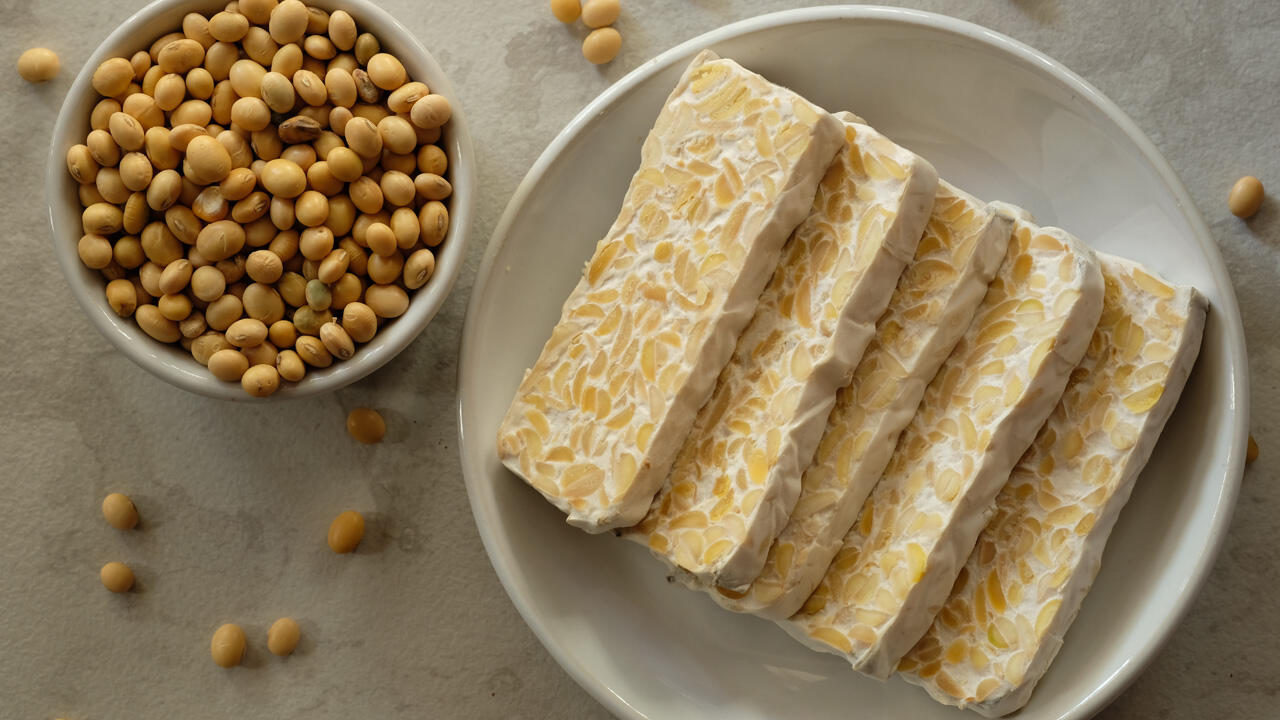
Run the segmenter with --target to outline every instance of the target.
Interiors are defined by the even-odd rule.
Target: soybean
[[[241,45],[247,55],[254,61],[263,66],[269,66],[280,46],[271,36],[266,28],[258,27],[251,27],[242,41]]]
[[[393,283],[400,278],[404,263],[403,255],[397,249],[387,255],[381,255],[375,254],[369,257],[367,268],[369,279],[378,284],[388,284]]]
[[[555,18],[561,22],[567,24],[571,24],[579,18],[582,12],[581,0],[550,0],[550,9]]]
[[[108,303],[114,312],[122,318],[131,316],[136,308],[137,304],[137,298],[135,289],[131,281],[122,278],[108,282],[105,291]]]
[[[364,285],[358,277],[350,272],[343,275],[331,288],[331,309],[336,310],[342,310],[350,303],[359,299],[363,293]]]
[[[243,316],[243,305],[239,297],[229,292],[220,296],[208,304],[205,310],[206,321],[210,328],[219,331],[224,331]]]
[[[327,284],[336,283],[346,272],[349,266],[350,258],[344,249],[339,248],[331,251],[321,262],[317,272],[317,279],[321,282]]]
[[[164,112],[153,97],[144,91],[128,95],[122,105],[122,111],[138,120],[144,131],[163,124],[165,120]]]
[[[218,350],[209,357],[207,364],[211,373],[220,380],[229,382],[238,381],[249,367],[249,362],[243,353],[229,346],[227,348]]]
[[[262,321],[265,325],[269,325],[283,318],[286,310],[284,302],[279,293],[269,284],[255,282],[246,287],[241,299],[246,316]]]
[[[77,247],[78,254],[82,262],[91,269],[102,269],[108,266],[113,258],[113,251],[110,241],[101,235],[93,234],[86,234],[80,238]]]
[[[90,119],[90,127],[93,129],[107,129],[109,117],[114,113],[122,110],[121,104],[115,100],[110,98],[105,98],[97,103],[91,112]]]
[[[198,66],[204,59],[205,48],[200,42],[187,38],[168,43],[160,51],[157,58],[157,64],[165,73],[184,73]]]
[[[268,631],[268,650],[278,656],[285,656],[291,654],[296,648],[300,639],[300,629],[297,623],[291,618],[285,617],[279,619],[272,624]]]
[[[257,97],[241,97],[234,102],[231,109],[231,118],[233,123],[246,130],[252,132],[265,129],[271,123],[271,114],[273,109],[262,99]]]
[[[260,320],[253,318],[244,318],[236,321],[228,327],[225,334],[228,341],[238,347],[251,347],[262,343],[267,338],[267,325]]]
[[[328,98],[328,91],[320,77],[316,73],[304,68],[294,73],[292,80],[297,96],[309,105],[318,107],[324,104]]]
[[[310,35],[304,38],[302,46],[306,54],[312,58],[320,60],[329,60],[334,58],[337,54],[337,50],[330,39],[321,35]]]
[[[404,263],[403,282],[408,289],[413,290],[423,286],[430,278],[435,268],[435,257],[431,250],[424,248],[413,252]]]
[[[418,194],[429,200],[444,200],[452,194],[452,186],[446,179],[437,174],[429,172],[422,172],[413,179],[414,186]]]
[[[276,363],[277,371],[282,378],[291,382],[296,382],[301,380],[305,376],[306,370],[305,365],[295,350],[282,350],[277,356]]]
[[[296,340],[295,350],[305,363],[314,367],[321,368],[329,367],[332,363],[332,356],[319,338],[313,335],[304,335]]]
[[[315,190],[307,190],[298,197],[295,203],[295,213],[297,221],[308,228],[316,227],[322,225],[328,217],[328,200],[326,196]]]
[[[449,218],[447,209],[442,202],[432,200],[425,203],[419,212],[419,221],[423,243],[429,247],[435,247],[443,241],[449,227]]]
[[[351,358],[356,350],[353,340],[345,330],[336,321],[331,321],[321,326],[319,336],[322,342],[331,355],[340,360],[346,360]]]
[[[407,74],[400,60],[388,53],[377,53],[371,57],[367,63],[367,72],[376,86],[384,90],[395,90],[405,83]]]
[[[269,25],[271,38],[280,43],[291,43],[301,40],[307,29],[308,15],[306,6],[299,0],[283,0],[270,12]]]
[[[387,107],[394,113],[407,113],[420,98],[429,94],[429,89],[426,84],[419,82],[406,82],[387,96]]]
[[[386,424],[380,413],[373,409],[365,407],[358,407],[349,412],[346,423],[347,430],[352,437],[362,444],[377,444],[384,438],[386,430]],[[363,523],[361,518],[361,530],[363,530]]]
[[[179,329],[183,337],[187,339],[194,339],[202,335],[208,328],[207,323],[202,312],[198,310],[194,310],[185,318],[179,322]]]
[[[113,139],[119,147],[127,151],[139,150],[143,147],[145,134],[145,130],[136,118],[122,111],[112,113],[108,121],[108,129]]]
[[[269,284],[275,283],[281,276],[283,272],[283,262],[277,254],[269,250],[258,250],[251,253],[246,260],[246,272],[255,282]]]
[[[188,72],[185,77],[185,82],[188,94],[197,99],[206,100],[211,97],[215,84],[211,71],[203,67],[197,67]],[[206,63],[208,63],[208,58],[206,54]]]
[[[299,243],[299,250],[305,259],[318,262],[327,257],[334,247],[334,237],[332,232],[329,228],[322,226],[308,228],[301,233]]]
[[[230,668],[239,664],[243,658],[246,647],[246,638],[243,629],[235,624],[228,623],[221,626],[215,631],[211,639],[210,648],[211,656],[215,664],[223,668]]]
[[[82,222],[85,233],[107,236],[119,231],[123,226],[123,214],[120,208],[110,203],[103,202],[91,205],[82,212]]]
[[[192,343],[190,350],[195,360],[206,367],[209,365],[212,355],[221,350],[234,348],[227,342],[222,334],[215,331],[207,331],[195,339]]]
[[[202,185],[217,183],[225,179],[232,169],[231,158],[225,147],[214,138],[206,136],[197,136],[189,141],[186,153],[186,162],[191,172],[188,176],[192,181]]]
[[[156,305],[148,304],[136,307],[135,316],[140,328],[152,338],[164,343],[171,343],[176,342],[182,337],[176,321],[164,316],[161,311]]]
[[[113,249],[113,258],[116,263],[127,269],[136,269],[147,260],[139,239],[135,236],[125,236],[116,240]]]
[[[84,184],[94,183],[98,173],[100,165],[95,159],[89,147],[81,144],[72,146],[67,152],[67,164],[69,173],[78,182]]]
[[[240,0],[238,4],[238,10],[251,22],[257,25],[264,25],[268,24],[272,11],[278,4],[277,0]]]
[[[306,189],[306,174],[295,162],[279,158],[267,162],[262,171],[259,179],[265,189],[274,195],[286,198],[294,198],[301,194]]]
[[[612,27],[603,27],[593,30],[584,40],[582,46],[583,56],[590,62],[594,64],[603,64],[612,61],[620,50],[622,39],[620,33]]]
[[[410,116],[413,123],[422,129],[431,129],[443,126],[451,118],[452,109],[448,100],[442,96],[434,93],[423,96],[415,102],[410,111]]]
[[[354,116],[352,112],[349,108],[341,106],[336,106],[330,110],[329,117],[330,128],[337,133],[344,133],[347,122]]]
[[[376,284],[366,289],[365,302],[374,312],[378,317],[388,319],[398,317],[408,309],[409,299],[405,290],[396,285],[384,284]]]
[[[581,15],[584,25],[592,29],[603,28],[611,25],[618,19],[620,12],[619,0],[586,0],[581,9]]]
[[[1229,209],[1236,217],[1247,218],[1252,216],[1260,209],[1265,197],[1264,187],[1259,179],[1253,176],[1245,176],[1238,180],[1231,189],[1228,200]]]
[[[211,302],[219,297],[224,293],[226,286],[225,276],[213,266],[204,266],[195,269],[191,277],[190,284],[193,294],[198,299],[205,302]]]
[[[337,10],[330,14],[327,31],[331,40],[337,48],[343,51],[350,51],[356,45],[357,31],[356,25],[350,14],[342,10]]]
[[[58,55],[53,51],[46,48],[38,47],[28,49],[21,54],[17,63],[17,68],[20,76],[25,80],[32,83],[42,83],[53,79],[58,73],[60,69],[60,61]]]
[[[120,148],[107,130],[93,130],[88,135],[85,143],[94,162],[101,166],[109,167],[117,164],[121,158]]]
[[[103,201],[117,205],[122,203],[130,196],[131,192],[123,183],[118,169],[113,167],[105,167],[98,170],[94,183]]]
[[[176,169],[181,163],[182,157],[173,147],[170,130],[162,126],[157,126],[147,130],[144,135],[144,147],[146,155],[156,169],[161,171]]]
[[[294,106],[296,95],[292,82],[286,75],[275,71],[265,73],[261,80],[260,87],[263,100],[270,110],[279,113],[289,112]]]
[[[278,350],[269,340],[252,347],[242,349],[241,351],[249,361],[251,367],[257,365],[269,365],[274,366],[278,355]]]
[[[376,37],[369,33],[362,33],[356,39],[353,46],[356,59],[361,65],[366,65],[372,57],[380,51],[380,45]]]
[[[185,319],[191,314],[193,306],[189,298],[184,295],[178,294],[172,295],[164,294],[157,301],[157,306],[162,316],[172,322],[177,323]],[[179,337],[182,329],[178,328]]]
[[[365,521],[361,514],[352,510],[342,512],[331,523],[328,533],[327,540],[328,545],[333,552],[341,554],[351,553],[355,550],[363,538],[365,530]],[[349,430],[351,426],[349,416],[348,423]]]
[[[133,502],[128,496],[120,493],[111,493],[104,498],[101,509],[104,517],[111,526],[120,530],[128,530],[134,528],[139,520],[139,515]]]
[[[120,177],[124,186],[133,192],[141,191],[147,188],[151,182],[153,170],[152,165],[148,157],[142,153],[137,151],[126,154],[120,161]]]
[[[183,34],[188,38],[198,42],[202,48],[206,48],[212,45],[215,41],[209,31],[209,19],[198,13],[193,12],[184,16],[182,23]]]
[[[298,336],[297,330],[289,320],[282,319],[272,323],[268,329],[268,337],[270,342],[279,347],[292,347]]]
[[[185,258],[180,258],[166,265],[160,277],[159,286],[162,291],[167,294],[174,294],[182,292],[187,286],[192,277],[194,269],[191,262]]]
[[[245,243],[245,232],[241,225],[232,221],[223,220],[210,223],[200,230],[196,239],[196,247],[204,258],[214,262],[230,258],[240,252]]]
[[[358,155],[365,158],[372,158],[379,157],[383,147],[383,140],[377,129],[376,125],[368,119],[363,117],[355,117],[346,124],[345,131],[345,138],[350,148]]]
[[[208,25],[208,31],[215,40],[222,42],[234,43],[242,39],[248,31],[250,24],[248,18],[242,14],[222,11],[215,14],[210,18]]]
[[[135,583],[135,577],[133,572],[126,564],[119,562],[108,562],[101,568],[100,579],[105,588],[114,593],[121,593],[128,592]]]
[[[134,69],[128,60],[124,58],[110,58],[99,65],[92,75],[91,82],[94,89],[101,95],[108,97],[120,96],[134,79]]]
[[[346,147],[338,147],[329,152],[326,160],[335,178],[343,182],[353,182],[361,177],[363,170],[363,165],[359,155],[353,149]]]
[[[382,209],[384,202],[384,196],[379,184],[366,175],[351,183],[348,189],[348,194],[356,208],[366,214],[376,214]]]
[[[279,389],[280,376],[273,364],[254,364],[241,376],[241,384],[246,393],[254,397],[266,397],[275,393]]]
[[[292,43],[281,46],[272,58],[270,67],[271,71],[275,72],[290,78],[303,67],[304,60],[301,48],[297,44]]]
[[[367,342],[372,339],[377,330],[378,324],[377,315],[366,303],[352,301],[343,308],[342,325],[352,339],[359,343]]]
[[[232,168],[228,175],[219,185],[220,194],[226,201],[237,202],[249,196],[253,192],[258,179],[251,169],[244,167]],[[248,222],[262,215],[258,216],[241,222]]]

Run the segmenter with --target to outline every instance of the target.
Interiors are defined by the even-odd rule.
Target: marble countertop
[[[0,248],[0,409],[0,697],[5,718],[168,718],[605,718],[609,715],[560,669],[522,622],[490,567],[476,531],[460,475],[455,420],[455,374],[465,307],[480,256],[511,193],[539,153],[572,115],[611,83],[661,50],[725,23],[803,3],[769,0],[623,1],[623,53],[607,67],[592,67],[579,56],[580,30],[561,27],[541,0],[449,3],[388,0],[379,3],[419,36],[452,78],[473,128],[480,189],[468,263],[447,305],[414,344],[374,376],[324,398],[260,405],[209,400],[171,387],[133,365],[87,324],[54,262],[40,182],[52,126],[68,84],[97,43],[142,3],[126,0],[0,1],[0,151],[3,157]],[[1280,546],[1274,540],[1280,500],[1273,457],[1280,451],[1280,347],[1274,325],[1280,298],[1280,213],[1274,199],[1249,223],[1230,216],[1224,199],[1237,176],[1253,173],[1280,190],[1280,3],[1263,0],[1078,0],[917,0],[898,4],[955,15],[1012,36],[1060,60],[1110,96],[1152,139],[1183,179],[1227,260],[1244,315],[1253,381],[1253,431],[1263,455],[1246,473],[1239,506],[1217,566],[1187,619],[1148,671],[1100,717],[1108,719],[1273,717],[1280,692]],[[219,672],[208,659],[209,634],[222,622],[239,622],[249,634],[248,672]],[[366,511],[370,530],[356,557],[335,556],[322,541],[332,516],[348,507]],[[19,52],[37,44],[61,54],[63,72],[50,84],[30,87],[12,70]],[[370,447],[354,444],[343,429],[347,410],[364,404],[381,409],[389,425],[386,443]],[[102,522],[98,504],[112,490],[131,494],[144,517],[139,532],[120,533]],[[299,619],[304,639],[296,655],[281,661],[265,652],[265,628],[283,614]],[[139,578],[134,593],[112,596],[99,585],[98,567],[116,558],[130,563]]]

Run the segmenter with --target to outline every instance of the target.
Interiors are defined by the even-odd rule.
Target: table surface
[[[124,0],[0,1],[0,142],[6,171],[1,176],[0,346],[14,351],[0,362],[0,471],[6,495],[0,506],[0,697],[12,718],[311,718],[337,717],[608,718],[608,714],[560,669],[522,622],[491,569],[475,528],[459,469],[455,413],[456,356],[466,305],[480,256],[511,193],[539,153],[568,120],[608,85],[662,50],[725,23],[800,4],[783,0],[693,0],[622,4],[623,52],[609,66],[592,67],[578,53],[583,28],[566,29],[551,17],[545,0],[448,3],[386,0],[381,4],[421,38],[453,80],[473,130],[480,188],[467,265],[448,303],[426,331],[392,363],[360,383],[322,398],[263,405],[221,402],[178,391],[135,366],[92,329],[72,299],[54,262],[40,182],[51,128],[69,83],[98,42],[142,3]],[[1280,551],[1273,532],[1280,505],[1272,455],[1280,446],[1276,384],[1280,350],[1273,327],[1280,298],[1280,213],[1273,199],[1247,224],[1228,214],[1225,195],[1238,175],[1255,174],[1280,189],[1280,3],[1262,1],[921,0],[898,4],[955,15],[1012,36],[1058,59],[1109,95],[1147,133],[1181,176],[1220,247],[1236,285],[1251,353],[1253,429],[1263,455],[1246,473],[1238,507],[1218,564],[1184,624],[1151,666],[1100,718],[1258,718],[1274,714],[1280,687]],[[331,518],[345,507],[364,510],[370,529],[356,556],[334,556],[322,541]],[[251,639],[243,670],[221,671],[208,660],[209,635],[223,622],[241,623]],[[64,68],[51,84],[28,86],[12,69],[21,50],[36,44],[57,50]],[[344,431],[346,411],[364,405],[380,408],[390,429],[383,445],[359,446]],[[112,490],[132,495],[144,518],[137,532],[115,532],[102,521],[98,503]],[[265,652],[265,629],[285,614],[299,620],[304,637],[296,655],[281,661]],[[120,597],[103,591],[96,574],[102,563],[119,559],[135,568],[138,588]]]

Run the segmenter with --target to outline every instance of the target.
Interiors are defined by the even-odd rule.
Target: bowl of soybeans
[[[412,33],[369,0],[241,0],[234,2],[157,0],[136,13],[103,41],[73,82],[55,126],[46,182],[55,251],[72,292],[97,328],[125,355],[163,380],[192,392],[225,399],[304,397],[338,389],[380,368],[415,339],[442,306],[463,264],[472,211],[474,162],[466,123],[444,72]]]

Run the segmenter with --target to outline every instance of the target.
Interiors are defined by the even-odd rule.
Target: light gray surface
[[[475,529],[458,468],[454,402],[457,345],[475,267],[502,210],[523,174],[564,123],[601,90],[652,55],[723,23],[798,4],[781,0],[624,2],[622,55],[601,70],[580,59],[581,26],[567,31],[548,14],[545,0],[452,3],[388,0],[382,5],[420,36],[454,81],[472,125],[479,164],[477,217],[468,266],[440,316],[406,352],[371,378],[326,398],[258,406],[213,401],[173,389],[120,357],[82,318],[53,260],[41,189],[48,138],[63,93],[91,48],[141,3],[110,0],[40,3],[0,0],[0,148],[4,158],[0,276],[0,479],[7,499],[0,506],[0,716],[17,718],[551,718],[604,718],[608,715],[560,670],[522,623],[491,570]],[[1255,433],[1264,455],[1247,473],[1232,529],[1217,567],[1182,628],[1152,666],[1101,718],[1271,717],[1279,697],[1280,552],[1273,536],[1280,503],[1270,454],[1280,447],[1276,385],[1280,351],[1273,328],[1280,299],[1280,213],[1274,199],[1248,224],[1228,215],[1224,198],[1236,176],[1253,173],[1280,191],[1280,2],[937,0],[902,4],[970,19],[1030,44],[1063,62],[1109,95],[1148,133],[1182,177],[1221,247],[1236,284],[1251,349]],[[361,509],[371,521],[366,541],[355,556],[334,556],[323,544],[329,520],[346,507]],[[223,672],[208,660],[209,635],[228,620],[245,626],[251,647],[244,668]],[[60,53],[64,70],[52,84],[30,87],[11,70],[22,48],[44,45]],[[389,436],[381,446],[359,447],[344,432],[345,411],[362,404],[380,408],[388,420]],[[102,521],[98,503],[111,490],[132,494],[144,519],[139,531],[120,533]],[[304,640],[296,656],[282,660],[265,652],[265,629],[282,614],[299,619]],[[96,571],[107,560],[125,560],[138,574],[138,590],[118,597],[101,588]]]

